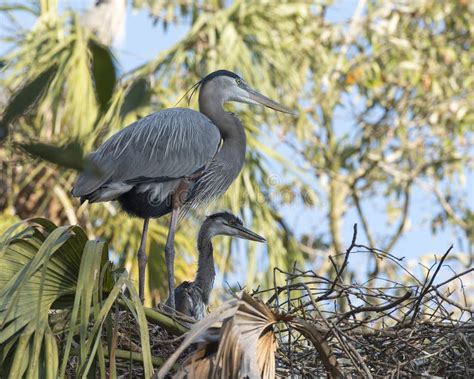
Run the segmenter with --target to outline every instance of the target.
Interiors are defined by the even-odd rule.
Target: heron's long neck
[[[239,119],[231,113],[224,110],[222,100],[218,94],[212,94],[207,93],[200,95],[199,106],[201,113],[205,114],[219,129],[223,140],[223,144],[218,154],[218,158],[225,159],[226,162],[231,163],[239,173],[244,161],[246,149],[246,137],[244,128]]]
[[[213,287],[215,276],[215,272],[213,254],[213,249],[210,236],[206,228],[201,228],[198,237],[198,249],[199,253],[197,274],[195,280],[195,284],[201,288],[202,291],[203,303],[208,304],[211,291]]]

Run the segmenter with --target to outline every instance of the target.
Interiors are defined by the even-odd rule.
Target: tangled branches
[[[474,373],[474,310],[468,305],[462,279],[474,272],[472,268],[435,284],[441,268],[452,247],[428,269],[425,279],[421,281],[403,267],[400,259],[376,249],[357,244],[357,229],[355,225],[352,243],[345,253],[342,263],[339,268],[333,257],[330,257],[334,270],[333,278],[322,277],[311,270],[305,271],[294,268],[290,273],[275,269],[275,275],[283,275],[287,285],[265,290],[254,291],[253,296],[271,295],[266,305],[278,312],[285,312],[314,325],[332,350],[325,353],[334,357],[339,370],[345,375],[354,375],[366,377],[406,377],[416,375],[430,375],[452,377],[472,377]],[[314,349],[299,331],[286,325],[279,332],[279,348],[277,356],[277,373],[284,377],[295,376],[310,377],[329,374],[327,359]],[[356,283],[346,271],[349,261],[359,254],[373,253],[379,259],[388,260],[409,275],[412,283],[400,283],[381,277],[374,277],[362,284]],[[458,289],[451,293],[449,287]]]

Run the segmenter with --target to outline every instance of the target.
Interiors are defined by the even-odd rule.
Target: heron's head
[[[232,101],[257,105],[262,105],[280,112],[296,115],[296,112],[276,102],[261,94],[251,87],[238,75],[232,72],[225,70],[218,70],[206,76],[199,82],[197,84],[204,93],[210,93],[219,95],[223,103],[228,101]]]
[[[227,212],[219,212],[207,217],[202,226],[201,227],[201,233],[205,233],[210,238],[219,235],[224,235],[260,242],[266,242],[265,238],[244,227],[242,221],[236,216]]]

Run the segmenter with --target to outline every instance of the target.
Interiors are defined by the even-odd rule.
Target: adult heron
[[[244,227],[242,222],[239,218],[232,214],[227,212],[220,212],[207,217],[200,228],[197,241],[197,246],[199,254],[198,261],[198,267],[194,282],[189,282],[185,281],[178,286],[175,291],[176,310],[187,315],[199,320],[205,317],[207,307],[214,282],[215,274],[212,238],[219,235],[223,235],[235,237],[258,242],[265,242],[266,240],[259,235]]]
[[[172,212],[165,250],[165,258],[168,276],[169,304],[174,309],[174,238],[179,215],[210,201],[223,194],[241,171],[246,151],[246,138],[243,125],[235,115],[224,110],[224,103],[230,101],[262,105],[281,112],[293,114],[290,109],[264,96],[253,89],[238,75],[226,70],[219,70],[206,76],[193,87],[194,91],[199,90],[199,112],[185,108],[171,108],[148,115],[113,135],[88,157],[98,167],[101,173],[84,172],[79,175],[73,189],[73,196],[80,197],[81,201],[98,202],[117,200],[128,214],[144,219],[143,231],[138,252],[139,274],[139,294],[143,302],[145,271],[147,257],[145,250],[147,231],[150,218],[157,218]]]

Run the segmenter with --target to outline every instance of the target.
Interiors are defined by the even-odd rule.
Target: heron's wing
[[[125,128],[108,139],[100,148],[88,156],[98,167],[102,175],[87,172],[81,173],[78,177],[73,190],[73,196],[83,196],[91,193],[105,184],[116,183],[122,183],[128,185],[151,182],[163,182],[191,175],[207,165],[215,155],[219,147],[221,137],[218,129],[206,116],[193,110],[185,108],[172,108],[149,115]]]
[[[206,306],[203,301],[202,294],[202,289],[193,282],[187,282],[185,281],[178,286],[175,290],[175,302],[176,310],[184,314],[192,317],[197,320],[204,318],[206,313]]]

